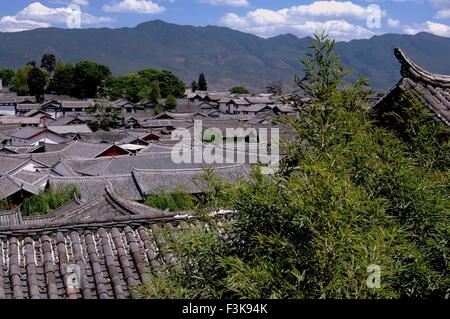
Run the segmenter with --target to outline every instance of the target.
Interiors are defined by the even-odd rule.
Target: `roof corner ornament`
[[[401,73],[402,77],[408,77],[410,76],[410,72],[409,71],[412,65],[411,64],[409,59],[408,58],[400,48],[395,48],[394,51],[395,56],[401,65]]]

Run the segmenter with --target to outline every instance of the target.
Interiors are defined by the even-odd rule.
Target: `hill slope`
[[[157,20],[141,24],[134,28],[108,29],[88,29],[72,30],[53,28],[28,31],[16,33],[0,33],[0,68],[17,68],[32,60],[39,60],[43,53],[52,52],[65,61],[91,60],[108,65],[115,74],[122,74],[136,71],[146,67],[163,68],[172,70],[188,83],[197,77],[200,72],[204,72],[212,88],[228,88],[233,85],[241,84],[253,88],[263,88],[271,80],[282,80],[286,83],[292,83],[293,75],[301,72],[300,59],[310,43],[311,38],[300,39],[292,35],[283,35],[267,39],[221,27],[210,26],[204,27],[181,26]],[[355,70],[355,75],[365,74],[375,88],[386,89],[399,79],[399,66],[393,54],[394,47],[400,47],[419,63],[434,72],[450,74],[450,39],[423,33],[414,36],[389,34],[375,37],[369,40],[359,40],[337,43],[337,49],[345,64]]]

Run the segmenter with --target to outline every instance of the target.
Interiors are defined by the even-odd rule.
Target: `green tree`
[[[206,91],[208,90],[208,86],[204,73],[202,73],[199,75],[198,86],[198,90],[201,91]]]
[[[177,106],[177,100],[174,95],[170,95],[166,98],[165,105],[165,109],[169,111],[175,110]]]
[[[184,211],[188,211],[195,208],[194,199],[186,192],[182,188],[178,188],[173,192],[169,193],[163,190],[161,190],[154,194],[147,196],[145,200],[145,204],[150,207],[156,208],[162,210],[167,210],[175,212]]]
[[[2,81],[3,86],[8,87],[13,83],[13,78],[14,80],[15,73],[13,70],[5,69],[0,69],[0,78]]]
[[[166,70],[160,71],[152,69],[145,69],[138,72],[138,75],[146,81],[147,85],[149,85],[153,82],[157,81],[159,84],[159,86],[161,97],[165,98],[170,95],[174,95],[176,97],[180,97],[184,96],[185,90],[185,85],[176,75],[171,72]]]
[[[14,90],[19,95],[25,95],[29,94],[28,81],[28,76],[29,72],[34,68],[30,65],[27,65],[23,67],[18,69],[12,83],[12,90]]]
[[[89,61],[80,61],[75,65],[74,72],[74,95],[79,98],[83,98],[83,99],[96,97],[98,92],[99,92],[103,89],[106,79],[111,76],[111,72],[108,67]]]
[[[56,58],[54,54],[44,54],[41,60],[41,68],[45,69],[50,75],[53,74],[54,71],[57,63]]]
[[[230,93],[235,94],[248,94],[251,92],[248,89],[242,86],[236,86],[238,87],[234,87],[230,89]]]
[[[51,78],[49,86],[47,91],[61,95],[70,95],[70,96],[74,95],[75,84],[74,83],[74,67],[72,63],[65,64],[61,61],[58,61],[56,64],[53,77]]]
[[[29,90],[29,94],[34,96],[36,97],[36,101],[41,102],[45,101],[44,100],[44,95],[46,87],[47,82],[47,78],[45,73],[40,68],[34,67],[29,71],[27,81],[28,86]]]
[[[271,81],[266,87],[266,92],[270,94],[277,95],[282,95],[283,93],[283,83],[280,81]]]
[[[107,106],[98,104],[95,105],[96,128],[105,131],[109,131],[112,129],[117,129],[123,126],[123,118],[121,114],[121,110],[120,109]]]
[[[157,81],[152,81],[148,86],[144,86],[140,93],[140,97],[141,101],[148,101],[156,105],[158,104],[160,98],[161,98],[159,86],[159,82]]]
[[[192,91],[195,92],[199,89],[199,87],[196,81],[194,80],[191,85]]]
[[[46,215],[50,213],[56,209],[75,199],[79,194],[78,190],[75,187],[71,187],[63,190],[54,190],[53,188],[49,188],[39,194],[39,195],[28,198],[24,200],[21,206],[21,211],[24,216]]]

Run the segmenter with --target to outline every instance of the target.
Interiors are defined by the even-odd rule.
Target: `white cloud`
[[[82,6],[89,6],[89,1],[87,0],[50,0],[47,2],[54,4],[64,4],[62,5],[76,4]]]
[[[51,27],[51,24],[43,22],[39,22],[28,20],[17,20],[17,18],[13,16],[4,16],[4,17],[0,19],[0,31],[3,32],[16,32],[29,30],[39,28],[46,28]]]
[[[404,28],[404,32],[408,34],[415,34],[421,32],[427,32],[432,33],[439,36],[450,37],[450,26],[444,24],[427,21],[427,22],[420,24],[411,26],[407,26]]]
[[[14,16],[6,16],[2,18],[2,22],[0,25],[0,31],[13,32],[16,30],[21,31],[44,27],[50,27],[54,25],[66,26],[68,21],[73,15],[72,9],[65,7],[51,8],[46,6],[39,2],[35,2],[30,4],[19,12]],[[87,13],[81,12],[81,25],[100,25],[109,23],[113,21],[113,19],[109,17],[95,16]],[[79,3],[88,3],[88,1],[82,0],[78,0]]]
[[[291,7],[290,9],[284,9],[279,11],[286,13],[291,16],[296,16],[296,15],[312,17],[340,18],[367,19],[373,12],[370,6],[365,7],[355,4],[350,1],[341,2],[332,0],[334,1],[315,1],[310,4]],[[382,16],[386,13],[382,12]]]
[[[77,4],[81,6],[87,6],[89,5],[89,1],[87,0],[72,0],[72,3]]]
[[[440,19],[446,19],[450,18],[450,9],[445,9],[438,11],[435,16],[435,18]]]
[[[317,1],[307,5],[294,6],[276,11],[267,9],[255,9],[242,16],[234,13],[229,13],[221,18],[221,24],[228,27],[255,34],[264,37],[274,36],[283,33],[292,33],[298,36],[310,35],[316,32],[324,31],[339,40],[347,40],[359,38],[368,38],[374,35],[374,32],[351,22],[349,20],[365,21],[374,14],[373,7],[369,6],[366,7],[355,4],[349,1],[342,2],[334,1]],[[383,11],[379,11],[380,16],[387,14]]]
[[[156,14],[165,12],[166,8],[152,1],[148,0],[122,0],[122,1],[105,4],[102,8],[103,11],[110,12],[122,12],[135,13],[152,14]]]
[[[39,2],[36,2],[29,5],[19,12],[15,17],[19,20],[30,20],[39,22],[43,22],[59,24],[65,24],[69,17],[73,16],[73,11],[67,7],[51,8],[44,5]],[[90,14],[86,13],[81,13],[81,23],[87,25],[91,25],[109,23],[113,20],[109,17],[94,16]]]
[[[390,27],[394,28],[398,28],[400,25],[400,21],[396,19],[390,18],[388,18],[387,22]]]
[[[249,7],[250,5],[251,4],[247,1],[249,0],[199,0],[200,3],[203,3],[217,6],[221,6],[240,7]]]

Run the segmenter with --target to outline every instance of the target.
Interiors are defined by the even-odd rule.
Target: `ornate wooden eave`
[[[438,74],[434,74],[424,69],[412,61],[402,50],[397,48],[394,51],[396,57],[401,65],[401,71],[402,79],[384,96],[373,106],[374,113],[380,118],[386,113],[390,112],[394,104],[404,92],[408,92],[424,103],[424,105],[433,113],[433,119],[437,122],[442,123],[450,127],[450,76]]]

